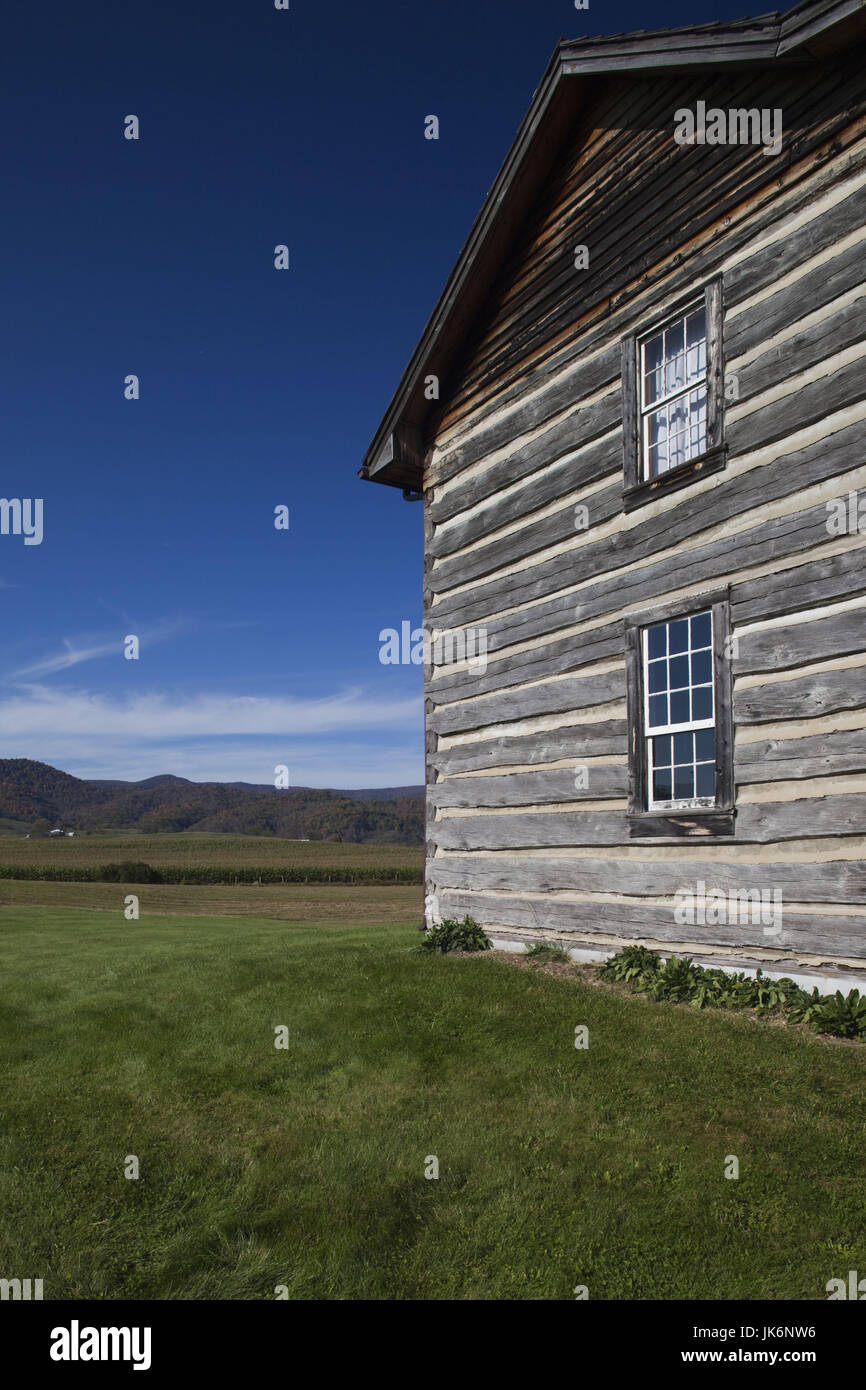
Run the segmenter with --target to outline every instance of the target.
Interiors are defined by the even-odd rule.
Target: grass
[[[283,1283],[294,1299],[572,1299],[575,1285],[586,1284],[592,1299],[826,1299],[826,1280],[866,1266],[866,1198],[861,1177],[866,1118],[863,1050],[744,1018],[659,1004],[536,968],[518,969],[495,953],[442,957],[410,952],[418,937],[409,925],[353,925],[187,917],[144,917],[136,923],[61,909],[15,907],[0,910],[2,1121],[0,1125],[0,1275],[45,1278],[45,1297],[213,1299],[270,1299]],[[139,1181],[122,1176],[128,1153],[141,1160]],[[728,1154],[739,1157],[740,1180],[723,1178]],[[289,1049],[274,1049],[274,1027],[288,1026]],[[428,1155],[439,1158],[439,1180],[423,1177]],[[589,1048],[573,1047],[578,1024],[589,1027]]]
[[[118,832],[109,834],[77,836],[73,838],[25,838],[0,835],[0,864],[79,865],[99,865],[130,860],[147,862],[157,867],[182,866],[234,865],[255,867],[277,865],[364,867],[422,867],[424,851],[421,847],[368,844],[354,844],[325,841],[295,841],[263,836],[222,835],[193,832],[146,834],[134,832]]]

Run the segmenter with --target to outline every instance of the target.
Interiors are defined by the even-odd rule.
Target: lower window
[[[712,611],[706,611],[643,629],[646,753],[648,768],[649,808],[675,808],[693,805],[715,805],[716,792],[715,712],[713,668]]]
[[[730,620],[726,594],[709,596],[698,606],[671,605],[631,616],[625,624],[628,678],[630,790],[629,815],[644,826],[633,833],[668,833],[680,824],[694,826],[691,816],[723,811],[729,819],[706,822],[705,829],[731,834],[733,799]]]

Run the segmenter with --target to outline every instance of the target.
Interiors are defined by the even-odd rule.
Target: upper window
[[[705,305],[701,302],[640,340],[641,433],[641,471],[644,479],[655,478],[705,452],[707,445],[707,357]]]
[[[624,497],[627,509],[641,504],[662,490],[683,485],[697,474],[725,466],[722,438],[724,382],[722,363],[722,321],[721,280],[715,280],[700,293],[691,297],[641,333],[630,335],[623,342],[623,430],[625,486]]]

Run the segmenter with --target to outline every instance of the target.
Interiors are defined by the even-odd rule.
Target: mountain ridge
[[[299,787],[278,790],[268,784],[196,782],[164,773],[136,782],[113,779],[82,779],[32,759],[0,759],[0,819],[30,824],[48,821],[54,826],[85,831],[137,829],[151,833],[194,830],[240,834],[274,835],[289,838],[339,838],[352,842],[421,844],[424,831],[424,790],[423,786],[348,790]]]

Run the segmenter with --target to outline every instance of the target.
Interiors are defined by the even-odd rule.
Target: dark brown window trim
[[[623,494],[624,509],[628,512],[645,505],[657,497],[678,490],[694,481],[697,475],[705,476],[724,469],[727,459],[727,446],[721,445],[656,478],[643,481],[635,486],[624,489]]]
[[[725,588],[675,601],[628,615],[624,622],[627,676],[627,696],[629,736],[628,803],[627,819],[631,837],[691,837],[730,836],[734,834],[733,732],[731,659],[727,654],[730,632],[730,611],[729,590]],[[713,658],[716,718],[717,773],[716,806],[666,810],[649,810],[644,722],[642,630],[648,626],[708,609],[713,612]]]
[[[631,838],[714,838],[734,835],[735,811],[704,810],[697,808],[692,811],[664,813],[651,812],[629,813],[628,820]]]
[[[710,473],[726,467],[726,452],[723,445],[724,428],[723,299],[722,277],[718,276],[705,285],[703,291],[707,320],[707,347],[709,367],[707,378],[707,431],[708,447],[704,454],[667,474],[651,479],[643,478],[639,380],[638,375],[638,343],[652,325],[628,335],[622,341],[624,510],[632,510],[663,492],[676,490],[692,481],[697,475]],[[675,317],[701,296],[699,289],[672,305],[665,315],[654,320],[658,324]]]

